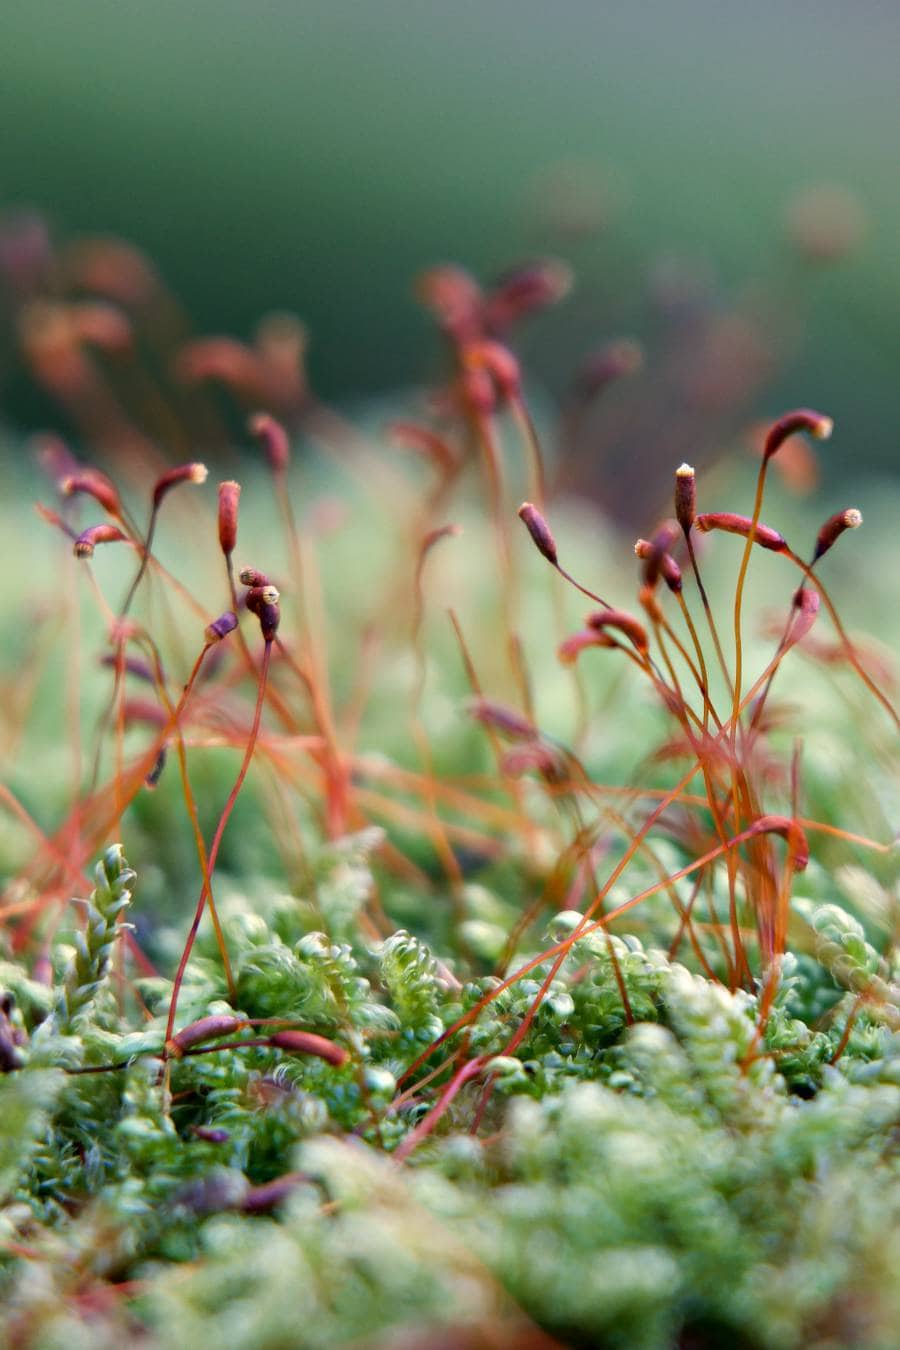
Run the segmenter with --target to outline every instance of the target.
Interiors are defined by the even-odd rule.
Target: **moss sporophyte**
[[[515,343],[519,323],[568,292],[569,270],[546,260],[484,287],[458,267],[433,268],[417,287],[446,353],[439,388],[380,436],[352,425],[312,390],[297,321],[269,319],[253,342],[182,338],[157,321],[172,297],[132,249],[99,242],[61,258],[52,314],[20,313],[19,336],[36,378],[63,400],[89,464],[57,440],[41,442],[48,583],[35,563],[26,590],[35,636],[24,649],[7,731],[18,765],[0,794],[6,815],[0,973],[0,1246],[10,1343],[179,1344],[211,1334],[228,1346],[365,1344],[392,1334],[455,1345],[889,1345],[898,1320],[896,1127],[900,1116],[897,854],[890,835],[899,723],[892,663],[872,640],[850,634],[822,574],[859,541],[860,510],[845,506],[819,524],[769,493],[769,470],[792,442],[830,435],[830,418],[802,408],[771,423],[749,505],[738,472],[705,490],[705,473],[675,459],[671,521],[649,508],[637,543],[553,490],[560,468],[543,450]],[[593,399],[641,363],[624,339],[596,352],[575,383]],[[210,484],[203,463],[236,437],[246,441],[240,476]],[[97,340],[126,334],[131,377],[97,354]],[[116,334],[79,310],[85,290],[116,311]]]

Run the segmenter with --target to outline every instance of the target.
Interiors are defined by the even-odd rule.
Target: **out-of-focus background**
[[[896,339],[900,294],[900,178],[898,174],[900,7],[892,0],[655,1],[522,0],[203,0],[124,4],[119,0],[31,0],[5,7],[0,25],[0,204],[42,213],[57,240],[97,233],[120,235],[147,251],[190,314],[196,331],[248,337],[264,310],[291,310],[309,326],[311,375],[324,397],[344,403],[416,384],[434,373],[439,348],[412,292],[412,276],[432,262],[453,260],[486,279],[526,257],[553,255],[571,261],[577,278],[570,298],[531,326],[521,348],[539,394],[563,399],[569,373],[589,347],[625,333],[676,356],[697,312],[705,316],[698,342],[700,373],[728,347],[730,366],[754,365],[746,392],[727,406],[744,420],[803,403],[831,411],[842,434],[825,458],[829,474],[896,471],[900,406]],[[7,418],[30,430],[45,410],[6,341],[1,370]],[[709,316],[735,316],[739,326],[709,327]],[[760,334],[777,354],[758,360]]]

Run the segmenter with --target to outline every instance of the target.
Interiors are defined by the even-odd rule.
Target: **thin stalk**
[[[224,807],[210,847],[208,858],[208,875],[201,889],[201,893],[173,984],[166,1027],[166,1041],[170,1040],[173,1035],[178,999],[186,968],[197,934],[208,894],[208,878],[214,870],[223,834],[250,765],[259,729],[271,656],[272,640],[267,638],[260,670],[259,685],[253,720],[245,752],[237,778]]]
[[[688,532],[685,536],[687,549],[694,577],[696,582],[721,671],[730,696],[733,690],[733,681],[728,669],[711,606],[708,597],[701,575],[692,538]]]

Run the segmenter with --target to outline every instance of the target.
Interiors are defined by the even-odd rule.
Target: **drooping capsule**
[[[555,567],[558,563],[558,555],[557,546],[553,535],[545,519],[535,506],[529,502],[523,502],[518,511],[519,518],[523,521],[538,551]]]
[[[862,513],[856,508],[848,508],[834,514],[823,524],[817,536],[813,560],[813,564],[819,560],[834,544],[837,540],[846,530],[858,528],[863,522]]]
[[[786,540],[775,530],[759,522],[754,526],[752,520],[748,517],[729,512],[699,513],[694,520],[697,528],[703,532],[718,530],[739,535],[748,538],[752,532],[754,542],[764,549],[782,553],[787,547]]]

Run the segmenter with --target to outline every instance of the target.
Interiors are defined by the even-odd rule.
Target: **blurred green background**
[[[33,0],[3,6],[0,37],[0,203],[40,208],[63,237],[91,230],[122,235],[145,248],[186,303],[199,330],[247,334],[266,308],[292,308],[311,327],[313,378],[326,396],[345,399],[415,383],[430,371],[435,342],[411,295],[411,276],[430,262],[453,259],[484,276],[548,247],[537,224],[560,162],[574,164],[604,226],[569,249],[579,275],[593,278],[596,309],[568,337],[563,319],[552,319],[548,381],[587,338],[603,338],[641,315],[628,300],[663,253],[709,265],[731,293],[761,277],[777,282],[785,251],[784,209],[795,191],[822,182],[844,185],[860,200],[868,223],[861,245],[847,260],[818,277],[808,299],[806,339],[758,408],[763,415],[800,402],[833,412],[842,437],[829,467],[894,471],[900,410],[896,333],[900,291],[900,181],[898,174],[900,9],[895,0],[634,1],[534,0],[354,0],[153,0]]]

